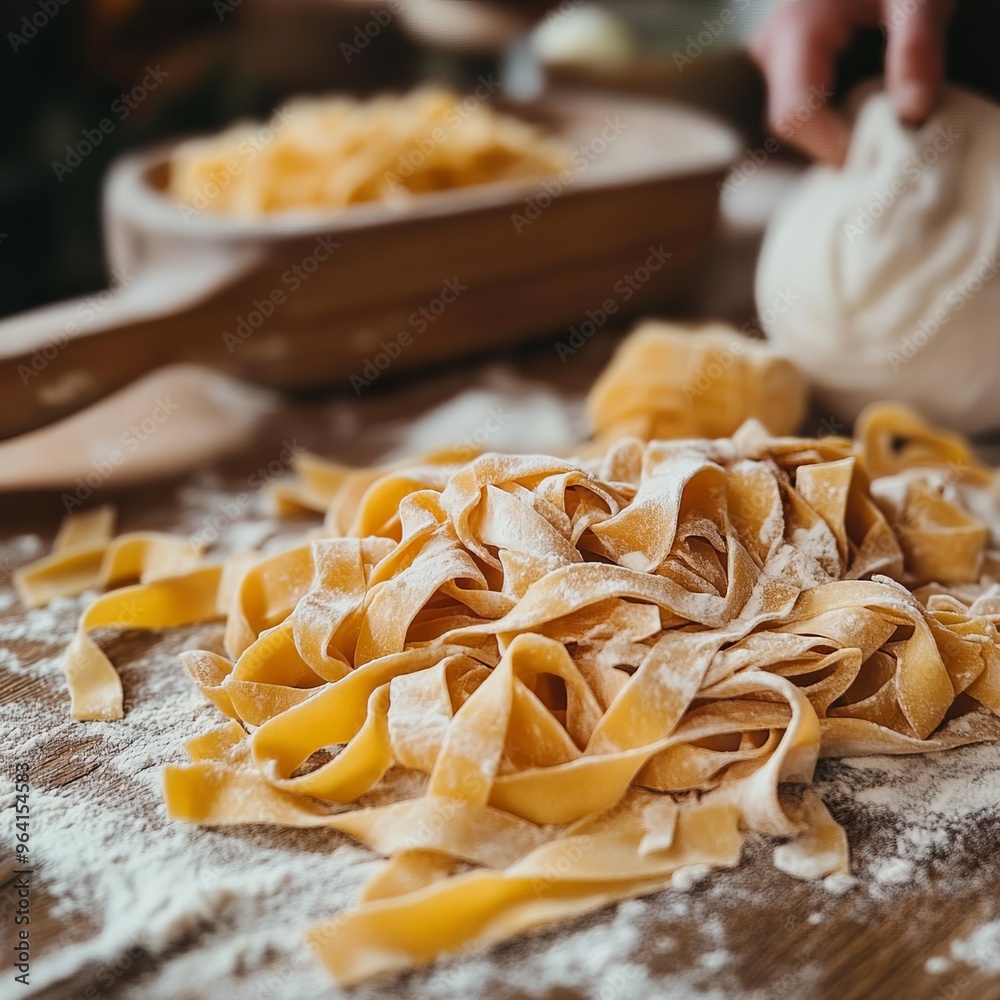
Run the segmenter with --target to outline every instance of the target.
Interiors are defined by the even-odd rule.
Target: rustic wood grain
[[[950,850],[930,863],[929,878],[875,895],[861,889],[839,896],[779,874],[771,865],[769,844],[752,841],[738,870],[713,874],[689,892],[687,913],[681,917],[652,917],[644,932],[644,960],[665,996],[691,996],[681,984],[706,950],[703,928],[715,917],[721,922],[731,959],[716,981],[717,996],[839,1000],[993,1000],[1000,997],[1000,983],[988,972],[956,963],[940,976],[926,972],[926,959],[947,954],[949,945],[997,916],[1000,872],[1000,821],[994,818],[960,832]],[[102,766],[102,748],[110,730],[103,724],[64,725],[69,710],[64,684],[57,675],[20,675],[0,666],[0,712],[5,720],[29,714],[42,733],[51,728],[53,737],[40,743],[32,762],[32,782],[40,789],[63,789],[76,782],[95,798],[136,793],[114,784],[121,779]],[[332,413],[342,400],[335,398],[292,405],[260,434],[255,451],[220,464],[214,471],[234,494],[246,483],[246,471],[272,456],[281,440],[292,439],[318,452],[328,451]],[[0,498],[0,566],[3,570],[0,599],[10,594],[10,572],[25,559],[17,539],[34,532],[49,546],[63,512],[57,495],[37,494]],[[569,397],[578,396],[605,362],[612,338],[597,339],[556,369],[551,344],[520,352],[514,362],[525,373],[548,379]],[[122,669],[127,711],[142,698],[142,675],[128,666],[141,657],[156,656],[157,669],[178,669],[170,656],[196,634],[196,629],[166,636],[122,635],[108,648]],[[462,383],[463,369],[423,383],[390,383],[364,399],[366,420],[415,414]],[[62,922],[42,874],[33,887],[33,968],[38,971],[64,943],[98,933],[100,927]],[[121,510],[122,528],[179,528],[182,512],[174,491],[184,480],[111,495]],[[878,843],[882,833],[867,814],[846,799],[830,802],[857,855]],[[563,931],[558,928],[493,949],[493,962],[502,985],[504,969],[515,969],[527,949],[540,947]],[[365,997],[421,997],[422,972],[365,992]],[[94,985],[94,969],[38,995],[43,1000],[70,1000]],[[25,662],[37,662],[60,654],[61,641],[14,642],[13,652]],[[156,973],[156,964],[139,955],[109,993]],[[280,845],[287,831],[234,828],[224,836]],[[319,830],[297,833],[302,851],[322,851],[339,836]],[[254,980],[234,977],[230,997],[255,997]],[[613,918],[614,908],[569,925],[599,927]],[[14,603],[0,612],[1,625],[18,621],[24,611]],[[5,931],[1,997],[11,996]],[[499,1000],[513,1000],[517,993],[494,983],[488,992]],[[572,1000],[584,994],[562,989],[551,992],[551,1000]],[[177,954],[199,949],[198,934],[180,944]],[[193,982],[183,998],[208,1000]],[[822,762],[820,779],[843,765]],[[4,748],[4,778],[9,778],[9,748]],[[137,809],[156,809],[152,799],[135,803]],[[361,458],[340,448],[340,459]],[[676,944],[661,948],[664,934]],[[211,641],[212,625],[200,633]],[[606,1000],[632,1000],[627,993]],[[5,929],[10,904],[5,894]]]
[[[663,102],[564,93],[518,110],[520,116],[541,119],[567,151],[568,165],[556,176],[475,185],[415,197],[404,211],[368,202],[341,211],[236,221],[207,212],[188,220],[162,203],[150,181],[164,174],[166,151],[153,151],[125,162],[110,173],[105,203],[111,257],[131,249],[117,264],[137,282],[146,300],[165,297],[171,306],[139,319],[112,305],[68,341],[62,330],[77,316],[78,302],[63,303],[31,315],[0,320],[0,438],[13,437],[70,415],[165,363],[190,361],[280,388],[311,388],[350,378],[381,340],[393,340],[405,326],[407,317],[439,295],[446,277],[464,283],[468,289],[436,320],[433,337],[418,338],[397,360],[396,370],[440,362],[478,348],[515,343],[577,320],[583,308],[641,262],[652,246],[665,242],[670,253],[629,303],[629,312],[674,299],[689,286],[710,245],[722,177],[737,152],[736,137],[718,123]],[[88,373],[71,391],[54,395],[20,374],[37,352],[60,340],[60,368]],[[280,308],[246,347],[235,353],[221,334],[275,293],[281,294]],[[317,239],[334,243],[319,258],[336,260],[288,296],[287,273],[317,253]],[[220,276],[188,302],[177,293],[176,269],[184,265],[194,269],[180,285],[185,289],[217,266]],[[528,211],[530,220],[518,227],[513,216]],[[603,138],[614,122],[615,138]]]

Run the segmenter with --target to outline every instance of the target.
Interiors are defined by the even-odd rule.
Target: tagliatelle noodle
[[[566,164],[566,153],[535,126],[511,114],[496,111],[480,98],[459,96],[441,88],[423,87],[403,95],[381,95],[364,101],[342,96],[298,98],[279,108],[267,123],[239,122],[218,135],[180,142],[171,153],[168,191],[174,199],[196,210],[247,217],[289,210],[339,209],[367,201],[398,201],[415,195],[489,182],[539,176],[556,172]]]
[[[901,404],[871,404],[858,418],[855,430],[856,437],[864,450],[870,474],[874,477],[885,477],[910,468],[947,467],[957,478],[987,485],[994,477],[993,471],[976,460],[968,442],[959,434],[946,432],[930,426],[911,409]]]
[[[748,419],[757,419],[774,435],[795,433],[806,414],[808,391],[806,381],[792,363],[774,353],[768,346],[720,323],[701,327],[694,337],[690,327],[658,320],[646,320],[636,329],[595,384],[588,399],[588,417],[599,440],[606,443],[631,434],[647,439],[690,437],[718,438],[731,435]]]
[[[216,602],[222,567],[209,565],[184,574],[113,591],[97,599],[81,618],[77,633],[66,651],[66,669],[72,701],[71,712],[76,719],[113,721],[123,717],[123,695],[120,678],[108,659],[90,635],[90,631],[101,627],[123,630],[170,628],[210,619],[216,616]]]
[[[76,594],[95,587],[103,588],[134,579],[144,582],[185,572],[199,565],[204,548],[189,540],[163,534],[144,532],[113,537],[114,511],[107,505],[67,518],[55,541],[51,555],[17,571],[14,578],[21,601],[28,607],[44,606],[55,597]]]
[[[584,458],[444,452],[411,467],[353,471],[304,456],[299,483],[281,489],[281,504],[327,511],[324,529],[304,543],[255,561],[160,572],[177,554],[155,540],[113,574],[94,553],[112,546],[105,514],[69,520],[56,554],[20,575],[28,596],[129,576],[148,580],[101,597],[90,607],[66,656],[74,715],[95,720],[121,717],[121,682],[90,631],[108,625],[157,628],[224,615],[226,654],[192,650],[181,657],[190,676],[228,721],[187,744],[192,763],[165,768],[166,807],[175,819],[214,825],[258,823],[339,829],[390,859],[363,891],[358,907],[310,931],[309,941],[342,984],[409,968],[669,884],[673,873],[689,865],[735,866],[747,834],[776,837],[775,865],[798,878],[849,871],[846,836],[817,796],[789,786],[809,782],[818,756],[922,752],[1000,736],[1000,602],[984,575],[990,535],[974,515],[934,485],[942,469],[988,498],[994,480],[961,442],[931,430],[907,412],[883,408],[859,421],[859,440],[774,437],[752,420],[727,439],[618,440]],[[421,790],[409,798],[365,805],[394,767],[414,774]],[[622,398],[640,381],[655,408],[655,380],[632,370],[626,349],[606,398]],[[911,477],[897,504],[888,503],[871,482],[903,473]]]

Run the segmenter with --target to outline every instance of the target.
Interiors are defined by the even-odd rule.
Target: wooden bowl
[[[729,129],[702,115],[665,102],[565,92],[516,108],[516,114],[544,124],[570,151],[570,166],[557,177],[490,183],[411,197],[402,206],[368,202],[337,211],[298,211],[245,220],[180,206],[165,194],[170,149],[162,148],[124,157],[109,172],[104,197],[106,244],[114,291],[50,306],[0,322],[0,438],[22,433],[66,416],[163,364],[189,360],[272,386],[306,388],[343,384],[358,389],[356,378],[391,368],[394,373],[578,324],[610,300],[624,316],[661,304],[690,285],[710,244],[721,178],[738,153],[738,139]]]

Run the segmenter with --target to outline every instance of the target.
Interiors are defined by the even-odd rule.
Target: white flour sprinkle
[[[879,883],[904,884],[912,878],[914,867],[913,862],[904,858],[896,857],[880,863],[874,868],[874,876]]]
[[[53,600],[48,606],[29,610],[18,616],[4,622],[0,628],[0,641],[7,642],[19,641],[68,642],[74,634],[78,617],[94,597],[90,594],[72,598],[61,597]]]
[[[81,775],[55,790],[39,778],[33,790],[33,859],[53,916],[68,928],[63,944],[35,962],[32,993],[58,981],[61,996],[84,996],[90,987],[121,1000],[173,1000],[190,991],[237,1000],[289,997],[306,1000],[342,997],[302,942],[302,930],[355,903],[359,888],[382,864],[373,854],[337,833],[254,827],[207,829],[171,822],[164,813],[161,790],[163,762],[184,760],[182,743],[222,720],[183,674],[173,653],[200,645],[217,648],[220,628],[213,626],[144,639],[137,652],[121,659],[127,717],[115,725],[71,721],[64,703],[42,714],[33,705],[15,703],[0,725],[2,751],[27,756],[40,776],[49,765],[69,763]],[[427,1000],[498,994],[540,999],[562,990],[595,1000],[643,1000],[661,997],[742,1000],[770,995],[746,991],[735,972],[748,942],[730,931],[750,912],[780,912],[785,893],[804,893],[809,932],[823,937],[836,909],[896,898],[911,883],[922,885],[930,865],[948,858],[957,839],[987,817],[1000,822],[1000,748],[987,744],[920,757],[876,757],[823,765],[816,787],[823,798],[844,812],[852,837],[852,869],[865,879],[835,874],[817,885],[793,881],[770,868],[764,851],[752,852],[735,872],[713,873],[703,865],[676,872],[671,888],[479,954],[444,961],[407,979],[365,985],[350,992],[351,1000],[385,1000],[409,994]],[[493,413],[514,391],[500,378],[482,392],[454,399],[432,420],[378,429],[387,448],[401,455],[486,434],[486,448],[523,440],[540,422],[530,393],[517,401],[515,416]],[[67,642],[93,593],[15,616],[10,590],[0,592],[0,670],[33,677],[48,691],[63,692],[59,648]],[[947,972],[960,962],[992,974],[1000,973],[1000,922],[985,922],[924,965],[929,975]],[[196,533],[231,494],[222,478],[208,473],[193,478],[180,497],[179,530]],[[276,528],[262,492],[220,536],[219,550],[228,551],[265,542]],[[820,995],[823,970],[807,961],[783,993],[802,998]],[[20,535],[2,549],[13,565],[40,556],[44,545],[35,535]],[[351,412],[331,428],[340,437],[363,438],[367,428]],[[41,646],[35,662],[6,648],[13,640]],[[828,537],[810,539],[817,561],[833,557]],[[568,445],[579,436],[570,416],[556,427]],[[0,806],[9,805],[7,788],[0,789]]]
[[[951,946],[952,957],[985,973],[993,975],[1000,973],[1000,921],[993,921],[983,925],[967,937],[953,942]]]
[[[704,968],[711,971],[718,971],[730,961],[730,956],[729,952],[723,949],[717,949],[712,951],[704,953],[699,960],[699,964]]]
[[[950,948],[950,956],[937,955],[927,959],[924,965],[925,971],[932,975],[940,975],[952,971],[957,963],[962,963],[984,974],[993,975],[1000,973],[1000,921],[991,921],[980,926],[971,933],[952,942]]]
[[[828,892],[837,896],[843,895],[857,886],[858,880],[852,876],[839,873],[827,876],[822,882],[823,888]]]
[[[946,855],[960,833],[988,817],[1000,823],[1000,748],[994,743],[981,743],[932,754],[908,756],[877,756],[844,760],[835,788],[825,788],[822,780],[817,787],[821,796],[849,794],[855,804],[871,810],[885,833],[886,855],[872,860],[876,880],[883,883],[904,882],[921,877],[923,867],[932,860]]]
[[[708,865],[697,864],[681,868],[674,872],[671,878],[671,887],[678,891],[685,892],[689,891],[698,883],[708,877],[712,870]]]
[[[3,546],[5,556],[11,561],[24,562],[43,555],[44,545],[42,538],[35,534],[21,534],[7,539]]]

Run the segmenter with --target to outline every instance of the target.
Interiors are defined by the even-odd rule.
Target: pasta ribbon
[[[269,122],[239,122],[216,136],[182,142],[171,153],[168,191],[175,200],[199,210],[246,217],[298,209],[341,209],[350,205],[377,200],[397,202],[409,196],[489,182],[537,176],[557,172],[567,161],[566,153],[535,126],[515,116],[493,110],[479,96],[463,97],[430,85],[403,95],[382,95],[363,101],[344,96],[300,97],[277,109]],[[270,136],[266,144],[259,142],[264,131]]]
[[[184,653],[185,669],[227,721],[187,744],[191,763],[166,767],[164,788],[168,813],[178,820],[215,825],[252,823],[339,829],[390,859],[352,909],[309,931],[309,940],[335,979],[345,984],[410,968],[669,884],[686,865],[733,866],[748,835],[776,837],[775,865],[796,878],[815,878],[850,869],[845,832],[807,785],[819,756],[924,752],[1000,736],[1000,598],[989,575],[991,535],[974,513],[992,502],[994,481],[963,442],[929,429],[908,412],[882,407],[861,418],[858,439],[775,437],[753,419],[722,439],[622,437],[581,457],[442,453],[409,467],[351,471],[307,455],[279,502],[327,512],[323,531],[286,550],[231,567],[189,563],[186,550],[157,536],[112,541],[106,512],[70,518],[51,557],[21,572],[20,585],[28,600],[100,584],[139,581],[100,597],[87,611],[66,656],[73,714],[85,720],[121,717],[121,684],[92,632],[108,626],[155,629],[226,614],[225,650]],[[659,435],[665,427],[648,352],[678,350],[648,331],[611,366],[591,402],[600,419]],[[410,775],[402,796],[385,776],[401,770]],[[949,493],[939,480],[944,467],[966,492]],[[747,399],[761,389],[748,373]]]

